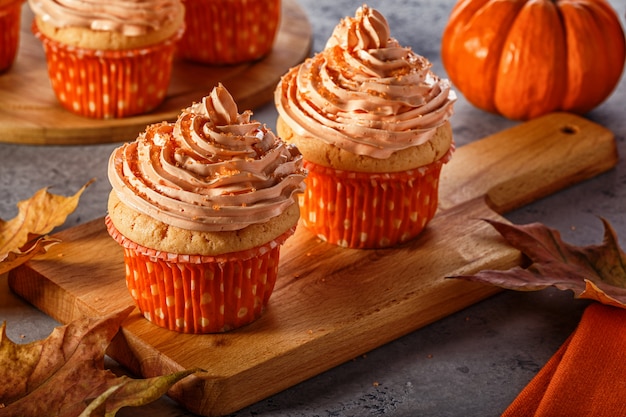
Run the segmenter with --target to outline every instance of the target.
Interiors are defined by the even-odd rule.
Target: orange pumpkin
[[[442,38],[442,61],[450,79],[470,103],[482,109],[499,114],[511,119],[526,120],[554,111],[567,111],[580,114],[586,113],[606,99],[618,83],[623,70],[626,57],[626,43],[623,29],[615,10],[604,0],[460,0],[453,8]]]

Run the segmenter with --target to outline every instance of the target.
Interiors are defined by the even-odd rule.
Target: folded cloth
[[[613,417],[626,416],[626,310],[597,303],[593,303],[586,308],[578,326],[573,333],[505,411],[501,417],[557,417],[561,416],[574,417]]]

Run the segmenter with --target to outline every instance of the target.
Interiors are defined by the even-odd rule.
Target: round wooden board
[[[23,10],[20,45],[15,62],[11,69],[0,77],[0,142],[44,145],[48,144],[63,145],[93,144],[133,140],[150,123],[175,120],[182,109],[206,96],[218,82],[222,82],[234,97],[240,110],[256,108],[272,99],[274,89],[281,76],[290,68],[301,62],[309,55],[312,44],[311,26],[305,13],[295,0],[283,0],[283,11],[280,28],[272,52],[262,60],[235,66],[205,66],[180,60],[174,62],[172,78],[165,101],[154,111],[138,116],[119,119],[101,120],[86,118],[72,114],[61,107],[51,88],[42,46],[31,32],[32,13],[26,3]]]

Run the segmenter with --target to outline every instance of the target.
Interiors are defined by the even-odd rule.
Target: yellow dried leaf
[[[18,202],[18,213],[16,217],[8,221],[0,220],[0,274],[8,271],[25,262],[33,256],[44,252],[56,241],[43,236],[64,223],[68,215],[76,209],[79,199],[83,192],[94,180],[87,182],[74,196],[67,197],[49,193],[46,188],[39,190],[31,198]]]
[[[60,240],[44,236],[28,245],[16,251],[7,253],[3,259],[0,259],[0,275],[1,275],[9,271],[26,262],[35,256],[46,253],[50,247],[60,242]]]

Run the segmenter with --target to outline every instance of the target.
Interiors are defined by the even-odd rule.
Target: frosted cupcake
[[[218,65],[227,64],[237,64],[257,60],[268,54],[272,49],[278,29],[281,13],[281,0],[183,0],[186,8],[186,30],[178,46],[178,54],[186,59],[206,64]]]
[[[20,22],[22,5],[25,0],[0,0],[0,73],[9,69],[13,64],[19,44]]]
[[[207,97],[183,111],[176,122],[151,125],[133,142],[118,148],[112,153],[109,164],[109,178],[113,188],[109,198],[107,222],[109,234],[124,247],[127,286],[139,309],[147,319],[159,326],[185,333],[212,333],[236,329],[259,318],[267,304],[276,281],[281,244],[294,232],[299,218],[299,209],[294,197],[303,191],[302,157],[295,147],[285,143],[259,122],[252,120],[250,110],[239,114],[232,96],[220,85]]]
[[[305,160],[304,167],[308,170],[307,189],[300,201],[303,224],[323,240],[336,245],[353,248],[379,248],[393,246],[407,241],[418,235],[435,215],[438,201],[438,182],[442,165],[449,160],[453,147],[452,131],[448,120],[452,113],[455,96],[448,81],[432,74],[430,62],[390,36],[389,24],[381,13],[364,5],[356,11],[356,15],[342,20],[335,29],[324,50],[287,72],[275,90],[275,103],[278,111],[277,132],[284,140],[297,145]]]
[[[184,30],[184,7],[180,0],[116,0],[105,2],[98,0],[85,0],[77,2],[65,0],[29,0],[29,4],[34,13],[33,32],[43,42],[51,85],[61,105],[72,113],[93,118],[119,118],[148,112],[158,106],[165,98],[169,84],[175,45]]]

